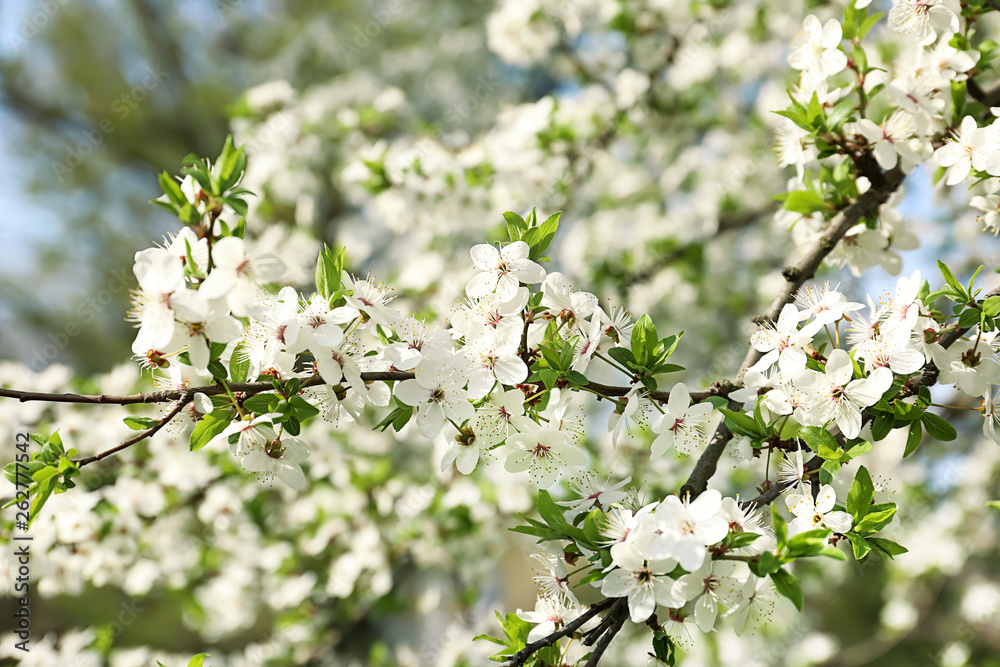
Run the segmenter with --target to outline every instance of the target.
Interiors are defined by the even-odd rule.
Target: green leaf
[[[854,527],[855,532],[861,535],[866,535],[877,532],[890,523],[896,512],[897,507],[893,506],[886,509],[878,511],[872,511],[865,516]]]
[[[876,13],[867,17],[860,26],[857,37],[864,38],[867,34],[884,15],[883,13]]]
[[[787,552],[784,557],[784,560],[800,557],[808,557],[817,555],[822,552],[827,545],[827,540],[831,532],[828,528],[817,528],[797,534],[788,541]]]
[[[852,531],[845,534],[846,536],[852,544],[854,555],[857,560],[861,560],[867,556],[871,548],[866,538],[856,534],[856,533]]]
[[[970,308],[963,311],[959,317],[956,325],[960,328],[970,328],[979,324],[981,312],[978,308]]]
[[[591,543],[596,545],[604,541],[603,530],[607,523],[607,518],[604,512],[599,509],[593,509],[586,517],[584,521],[584,534]]]
[[[903,457],[904,459],[911,454],[916,451],[919,446],[924,434],[923,428],[921,428],[919,419],[910,422],[910,431],[906,436],[906,448],[903,452]]]
[[[995,317],[1000,315],[1000,296],[992,296],[985,300],[982,305],[983,313],[984,311],[988,317]]]
[[[901,545],[893,541],[882,538],[868,537],[867,541],[875,549],[891,558],[897,555],[908,553],[907,549]]]
[[[345,261],[345,249],[335,252],[325,244],[323,249],[318,256],[315,274],[317,291],[332,302],[334,294],[342,288],[342,274]]]
[[[608,353],[611,358],[624,366],[630,368],[637,365],[636,359],[633,354],[629,349],[622,347],[614,347],[610,349]]]
[[[130,416],[123,419],[124,423],[132,430],[147,430],[158,424],[160,420],[152,418]]]
[[[784,549],[788,541],[787,523],[778,510],[776,505],[772,505],[771,514],[772,512],[772,526],[775,534],[778,550]]]
[[[834,460],[827,460],[821,465],[819,473],[820,475],[820,480],[822,484],[831,484],[834,478],[836,477],[843,465],[840,460]]]
[[[520,241],[528,229],[528,225],[522,217],[517,213],[508,211],[503,214],[511,242]]]
[[[222,194],[236,185],[245,170],[246,164],[246,156],[242,147],[235,149],[232,136],[228,135],[223,150],[213,167],[213,174],[218,181],[219,190],[218,194]]]
[[[959,283],[948,266],[938,259],[937,262],[938,266],[946,282],[953,290],[959,301],[967,301],[967,295],[964,286]]]
[[[753,438],[758,438],[764,435],[755,419],[743,413],[722,408],[720,410],[726,418],[726,426],[735,433]]]
[[[854,517],[855,524],[867,515],[870,509],[874,495],[874,487],[870,474],[864,466],[861,466],[858,471],[848,494],[846,505],[846,511]]]
[[[536,260],[544,254],[556,234],[561,213],[557,212],[547,219],[536,229],[537,233],[531,244],[531,249],[529,255],[529,259]]]
[[[158,181],[162,189],[170,202],[174,204],[179,209],[188,203],[177,181],[165,171],[158,176]]]
[[[638,365],[645,366],[649,364],[652,360],[652,355],[656,346],[659,342],[658,335],[654,324],[649,316],[645,314],[634,324],[631,334],[631,349]]]
[[[659,631],[655,631],[653,639],[653,647],[656,660],[662,662],[671,667],[676,664],[676,649],[675,645],[669,636],[665,632]]]
[[[276,412],[275,407],[281,398],[275,393],[261,393],[250,397],[243,401],[243,407],[254,414],[259,415],[271,412]]]
[[[292,408],[295,417],[301,422],[313,417],[319,414],[319,409],[300,396],[296,395],[291,397],[288,401]]]
[[[814,452],[822,458],[827,459],[840,459],[844,453],[836,439],[825,429],[821,427],[811,426],[806,426],[799,429],[799,435]]]
[[[204,659],[211,655],[207,653],[201,653],[192,657],[189,662],[187,667],[203,667]]]
[[[843,461],[847,461],[872,451],[873,445],[867,441],[863,441],[853,446],[844,454]]]
[[[759,557],[758,561],[750,561],[749,565],[751,570],[759,577],[764,577],[774,572],[778,571],[781,567],[781,562],[774,554],[769,551],[765,551]]]
[[[951,441],[957,439],[957,431],[950,423],[941,417],[931,412],[925,412],[922,417],[922,421],[929,435],[940,441]]]
[[[730,549],[736,549],[745,547],[752,543],[762,535],[751,532],[739,532],[737,533],[730,533],[727,537],[725,543]]]
[[[809,215],[815,212],[829,210],[829,204],[824,197],[817,193],[807,190],[801,190],[790,192],[784,200],[784,208],[790,211],[800,213],[804,215]]]
[[[233,420],[235,412],[228,408],[221,408],[205,416],[200,419],[192,432],[190,439],[190,450],[195,451],[200,449],[207,445],[215,436],[220,434]]]
[[[1000,510],[1000,501],[987,501],[986,505],[995,509]]]
[[[792,601],[798,610],[801,611],[803,604],[803,595],[802,590],[797,578],[786,570],[780,569],[777,572],[771,573],[771,577],[778,592]]]
[[[228,376],[227,370],[223,364],[217,359],[212,359],[208,364],[208,370],[214,378],[225,380]]]
[[[249,371],[250,363],[249,355],[245,354],[245,346],[241,343],[236,346],[230,358],[229,372],[232,382],[241,383],[246,382]]]
[[[895,425],[895,417],[894,413],[888,412],[878,412],[872,424],[871,428],[873,440],[877,442],[883,440],[893,429]]]

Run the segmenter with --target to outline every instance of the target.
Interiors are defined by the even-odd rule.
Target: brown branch
[[[524,649],[513,655],[508,662],[504,663],[503,667],[519,667],[525,663],[529,657],[539,650],[550,646],[560,639],[571,634],[584,625],[592,618],[622,598],[607,598],[591,606],[586,612],[585,612],[562,628],[534,642],[527,644]]]
[[[127,448],[147,438],[151,437],[168,423],[189,403],[193,400],[194,393],[180,399],[175,407],[155,425],[149,429],[140,433],[131,439],[127,440],[116,446],[96,455],[77,460],[78,467],[82,467],[90,463],[98,461]]]
[[[862,217],[873,214],[891,195],[902,183],[906,176],[899,164],[897,167],[887,172],[879,178],[879,183],[873,182],[872,187],[854,202],[835,216],[828,224],[826,230],[810,251],[793,266],[787,267],[781,272],[786,281],[782,290],[775,298],[768,309],[757,319],[762,322],[776,321],[783,307],[793,299],[794,295],[805,282],[813,277],[823,261],[834,249],[847,232],[859,222]],[[741,380],[745,371],[762,357],[762,353],[751,346],[741,366],[737,381]]]
[[[706,449],[699,458],[687,480],[681,488],[679,495],[682,499],[687,495],[692,499],[696,498],[706,490],[708,482],[716,473],[718,463],[728,443],[732,438],[734,434],[725,424],[721,423]]]
[[[826,230],[810,251],[794,266],[785,268],[783,272],[786,282],[784,287],[758,321],[776,321],[782,308],[791,301],[796,291],[809,279],[813,277],[824,259],[829,255],[844,236],[862,217],[876,211],[902,183],[905,178],[901,165],[883,174],[876,168],[872,169],[864,162],[864,170],[874,185],[853,203],[836,215],[829,223]],[[681,490],[682,495],[686,493],[695,498],[707,488],[708,481],[717,469],[717,464],[732,436],[724,424],[720,425],[710,444],[702,454]],[[758,361],[763,354],[751,346],[744,359],[735,382],[740,385],[746,369]]]
[[[199,393],[210,396],[226,393],[226,389],[218,384],[129,395],[85,395],[69,393],[57,393],[35,392],[0,388],[0,397],[15,398],[21,402],[38,401],[65,403],[130,405],[135,404],[166,403]],[[386,381],[401,381],[415,378],[413,371],[381,371],[360,373],[363,382]],[[738,387],[731,383],[715,383],[706,390],[691,392],[691,399],[697,403],[713,396],[726,396]],[[243,383],[232,383],[228,385],[231,391],[249,396],[268,391],[274,391],[274,386],[270,381]],[[591,382],[587,386],[606,396],[626,396],[633,386],[614,386]],[[665,391],[648,392],[650,399],[659,402],[668,402],[670,394]],[[322,378],[314,377],[302,383],[302,388],[324,384]],[[542,382],[531,382],[534,386],[543,386]]]
[[[602,624],[607,623],[606,629],[598,635],[592,635],[583,642],[587,645],[591,644],[594,638],[598,637],[594,650],[584,667],[596,667],[604,653],[625,622],[629,615],[629,610],[626,598],[618,598]]]

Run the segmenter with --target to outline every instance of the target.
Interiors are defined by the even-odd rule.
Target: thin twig
[[[114,404],[123,405],[171,402],[196,393],[202,393],[209,396],[227,393],[223,385],[206,385],[197,387],[127,395],[85,395],[69,393],[51,393],[26,391],[0,388],[0,397],[14,398],[22,402],[35,401],[89,404]],[[401,381],[415,378],[413,371],[382,371],[360,373],[363,382],[386,381]],[[241,393],[247,396],[274,390],[273,383],[266,381],[245,383],[229,383],[229,388],[235,393]],[[713,396],[726,396],[737,387],[730,383],[717,383],[702,391],[691,392],[691,399],[697,403]],[[590,381],[589,387],[606,396],[623,396],[632,390],[632,386],[612,386]],[[659,402],[667,402],[671,393],[665,391],[649,392],[650,399]],[[321,377],[314,377],[302,383],[302,388],[320,385],[324,383]],[[526,383],[543,386],[542,382]]]
[[[611,606],[618,598],[607,598],[591,606],[591,608],[585,612],[562,628],[541,639],[526,645],[524,649],[513,655],[503,667],[519,667],[525,663],[529,657],[542,648],[550,646],[560,639],[571,634],[584,625],[592,618],[605,609]]]
[[[77,460],[78,467],[82,467],[90,463],[98,461],[111,455],[127,448],[145,439],[151,437],[168,423],[189,403],[193,400],[193,394],[182,398],[178,401],[176,406],[155,425],[149,429],[118,445],[96,455]]]
[[[600,635],[600,639],[597,641],[593,652],[587,662],[585,667],[596,667],[604,653],[614,638],[621,629],[629,614],[627,602],[626,598],[619,598],[609,612],[607,619],[611,619],[610,626]]]

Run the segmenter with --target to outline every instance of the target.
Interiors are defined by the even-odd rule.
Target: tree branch
[[[603,622],[607,624],[605,631],[587,638],[583,643],[588,645],[592,642],[594,637],[598,637],[594,650],[584,667],[596,667],[604,653],[614,638],[621,629],[629,614],[627,598],[618,598]]]
[[[127,448],[145,439],[151,437],[168,423],[189,403],[193,400],[194,393],[180,399],[175,407],[154,426],[130,439],[112,448],[93,456],[87,457],[76,461],[78,467],[82,467],[90,463],[98,461],[111,455]]]
[[[872,187],[854,202],[835,216],[827,225],[826,230],[810,251],[793,266],[787,267],[782,272],[786,282],[782,290],[775,298],[768,309],[757,319],[762,322],[776,321],[783,307],[792,301],[794,295],[805,282],[813,277],[823,261],[834,249],[847,232],[865,216],[876,212],[879,206],[884,203],[901,184],[905,178],[901,165],[883,174],[877,183],[873,182]],[[741,380],[745,371],[762,357],[762,353],[751,346],[741,366],[737,379]]]
[[[202,386],[129,395],[85,395],[69,393],[49,393],[0,388],[0,397],[15,398],[21,402],[40,401],[62,403],[105,404],[130,405],[134,404],[167,403],[200,393],[210,396],[227,393],[222,385],[206,385]],[[413,371],[380,371],[360,373],[363,382],[386,381],[401,381],[415,378]],[[715,383],[706,390],[691,392],[691,399],[697,403],[713,396],[726,396],[738,387],[731,383]],[[235,393],[241,393],[249,396],[268,391],[274,391],[274,386],[270,381],[244,383],[230,383],[229,388]],[[614,386],[591,382],[587,386],[606,396],[626,396],[633,386]],[[650,399],[659,402],[667,402],[671,393],[665,391],[648,392]],[[302,388],[325,384],[318,375],[302,383]],[[541,382],[526,383],[541,387]]]
[[[529,657],[539,650],[550,646],[560,639],[571,634],[584,625],[592,618],[605,609],[612,606],[618,598],[607,598],[591,606],[586,612],[585,612],[562,628],[541,639],[526,645],[524,649],[513,655],[503,667],[519,667],[525,663]]]

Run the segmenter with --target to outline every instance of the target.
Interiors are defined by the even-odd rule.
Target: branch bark
[[[503,667],[519,667],[525,663],[529,657],[542,648],[550,646],[560,639],[573,633],[584,625],[592,618],[605,609],[612,606],[618,598],[607,598],[591,606],[591,608],[585,612],[562,628],[541,639],[526,645],[524,649],[515,654]]]

